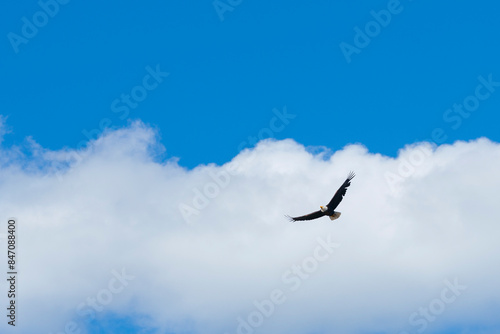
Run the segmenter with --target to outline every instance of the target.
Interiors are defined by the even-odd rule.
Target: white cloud
[[[181,332],[188,329],[203,333],[237,333],[238,317],[245,319],[257,309],[253,302],[269,299],[273,290],[281,290],[286,298],[259,327],[260,333],[351,332],[416,332],[420,327],[409,322],[408,317],[439,297],[447,279],[468,286],[464,292],[428,325],[428,333],[449,326],[488,325],[500,329],[497,317],[500,299],[498,258],[500,254],[497,208],[498,204],[500,145],[485,139],[432,148],[425,143],[402,149],[397,159],[370,153],[362,145],[352,145],[331,154],[313,154],[293,140],[260,142],[255,149],[242,151],[230,164],[235,170],[217,194],[186,223],[179,209],[181,203],[192,207],[196,189],[201,190],[230,166],[207,165],[188,170],[178,166],[175,159],[160,164],[155,157],[162,149],[152,128],[136,122],[131,127],[107,133],[83,151],[64,150],[55,152],[44,149],[32,142],[30,154],[24,155],[19,148],[3,148],[2,153],[0,208],[5,222],[12,215],[19,221],[19,321],[16,333],[60,333],[71,320],[77,322],[80,330],[88,317],[78,313],[76,308],[90,298],[107,298],[113,269],[135,277],[96,314],[101,316],[110,312],[131,317],[146,316],[150,326]],[[326,218],[306,223],[288,223],[283,214],[302,215],[328,202],[349,171],[354,170],[357,175],[338,209],[343,213],[340,219],[333,222]],[[329,237],[341,245],[293,291],[291,283],[281,277],[295,265],[301,265],[314,255],[319,239]],[[386,178],[387,172],[398,173],[398,165],[415,151],[425,148],[431,152],[415,170],[392,189]]]

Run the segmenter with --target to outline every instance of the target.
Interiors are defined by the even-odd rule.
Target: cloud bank
[[[85,333],[112,318],[122,319],[144,333],[435,333],[452,328],[464,333],[496,333],[499,329],[500,290],[498,201],[500,145],[485,138],[436,147],[424,142],[403,148],[396,158],[370,153],[363,145],[349,145],[333,153],[325,148],[307,148],[292,140],[259,142],[255,148],[244,150],[224,166],[202,165],[190,171],[178,165],[176,158],[161,162],[158,158],[164,150],[154,129],[137,122],[126,128],[108,132],[83,150],[49,151],[28,138],[24,147],[3,147],[0,153],[0,206],[4,222],[13,215],[19,223],[19,315],[16,333]],[[357,174],[338,210],[344,214],[333,222],[326,218],[306,223],[288,223],[283,214],[303,215],[328,202],[351,169]],[[0,246],[6,250],[5,234]],[[4,320],[0,327],[10,331]],[[0,287],[7,292],[6,281]]]

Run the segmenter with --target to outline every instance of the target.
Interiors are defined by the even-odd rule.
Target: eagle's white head
[[[328,209],[329,208],[325,205],[326,206],[320,206],[320,208],[322,212],[326,212]]]

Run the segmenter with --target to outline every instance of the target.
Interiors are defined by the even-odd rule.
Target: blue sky
[[[181,0],[113,3],[92,1],[43,0],[8,3],[0,14],[0,27],[4,37],[0,43],[2,87],[0,97],[2,163],[15,156],[18,148],[34,156],[33,141],[48,151],[76,150],[82,153],[90,141],[106,135],[102,150],[88,156],[96,165],[84,163],[68,174],[59,194],[43,196],[60,185],[38,189],[41,198],[6,204],[18,209],[12,215],[50,225],[50,221],[81,219],[80,224],[90,224],[89,211],[102,212],[94,198],[95,188],[65,207],[58,195],[67,191],[69,198],[80,185],[114,177],[116,169],[105,175],[108,166],[123,166],[123,175],[136,175],[138,169],[157,176],[174,208],[151,209],[151,220],[168,221],[174,233],[183,223],[177,204],[194,202],[197,189],[204,189],[212,166],[196,175],[195,167],[212,163],[222,166],[237,156],[246,179],[241,184],[257,194],[275,187],[262,176],[280,169],[286,177],[289,168],[269,158],[276,152],[276,156],[318,166],[338,183],[345,173],[329,174],[329,169],[315,160],[304,160],[303,151],[320,153],[324,148],[340,154],[331,161],[352,157],[354,167],[374,166],[387,185],[387,173],[402,167],[398,164],[378,166],[370,152],[395,158],[404,146],[426,140],[436,144],[454,144],[457,140],[472,141],[485,136],[489,141],[472,142],[467,149],[459,145],[437,152],[431,165],[438,166],[455,154],[465,166],[470,158],[468,149],[486,152],[500,140],[500,36],[499,3],[491,0],[483,3],[415,0],[355,2],[343,1],[316,1],[312,2],[221,0],[190,3]],[[195,334],[207,316],[195,308],[206,301],[185,305],[187,311],[167,321],[144,305],[161,305],[145,290],[133,288],[116,305],[128,305],[136,298],[143,302],[141,310],[114,307],[86,326],[89,333],[155,331]],[[440,294],[443,278],[457,275],[472,287],[479,282],[472,272],[482,272],[472,265],[466,269],[439,269],[416,281],[434,284],[432,292],[413,303],[399,309],[403,316],[386,331],[374,319],[374,333],[392,333],[396,329],[415,331],[405,317]],[[105,223],[131,221],[142,213],[141,199],[120,198],[124,192],[150,193],[151,189],[125,182],[108,191],[105,184],[98,191],[108,194],[101,202],[121,210],[101,213]],[[59,322],[81,321],[72,309],[88,295],[93,296],[109,279],[109,270],[125,265],[140,273],[156,272],[155,256],[147,265],[137,266],[119,258],[126,248],[99,267],[103,271],[81,276],[88,280],[101,277],[100,285],[60,303],[70,314]],[[428,333],[458,333],[455,328],[485,328],[484,333],[496,333],[498,322],[481,323],[482,317],[460,320],[461,311],[433,324]],[[249,306],[235,301],[228,317],[218,319],[211,330],[235,329],[237,316],[252,313]],[[172,294],[172,314],[176,314],[177,302],[194,290],[173,280],[161,287]],[[220,210],[210,218],[214,223],[232,214],[225,211],[240,204],[223,201],[224,193],[209,205]],[[294,140],[261,145],[255,161],[241,153],[242,149],[254,147],[259,140],[269,138]],[[156,157],[138,154],[139,168],[127,159],[151,146],[163,146],[166,150]],[[199,243],[211,242],[213,232],[225,242],[227,226],[218,227]],[[270,226],[247,224],[247,232],[253,237]],[[393,218],[380,219],[380,235],[394,235],[384,224]],[[329,331],[331,323],[320,323],[310,331]],[[260,287],[265,294],[279,279],[267,277],[271,283]],[[146,227],[146,231],[163,236],[163,227]],[[477,298],[498,308],[498,299]],[[153,325],[141,326],[137,319],[152,319]],[[415,185],[399,172],[404,187]],[[145,282],[138,278],[139,285],[158,284],[153,278]],[[260,161],[273,167],[261,170],[255,162]],[[254,166],[263,179],[257,179],[248,166]],[[25,184],[28,192],[33,181],[27,173]],[[55,208],[42,214],[36,208],[45,206]],[[313,240],[324,231],[316,230],[308,236]],[[4,169],[2,179],[7,180],[12,170]],[[164,197],[160,192],[145,207]],[[294,318],[294,309],[287,309],[283,314]],[[454,180],[446,180],[449,190],[455,186]],[[272,320],[269,328],[280,328],[277,321]],[[381,185],[374,180],[367,192]],[[61,325],[49,323],[48,328],[61,329]],[[401,209],[390,206],[383,214]],[[102,153],[117,159],[110,163]],[[410,245],[420,244],[420,234]],[[176,257],[164,261],[177,265]],[[190,275],[190,265],[180,275]],[[225,300],[216,300],[216,311]],[[161,166],[169,177],[156,171]],[[484,227],[485,238],[493,232]],[[140,234],[146,244],[150,235]],[[132,139],[144,138],[144,145]],[[410,194],[419,199],[420,191]],[[151,166],[149,158],[160,165]],[[397,204],[408,205],[404,198]],[[214,173],[225,173],[222,167]],[[308,248],[300,256],[308,256]]]
[[[22,142],[28,135],[46,148],[76,147],[87,138],[81,131],[101,131],[100,126],[124,127],[129,119],[138,119],[159,129],[168,157],[179,156],[181,165],[191,168],[201,163],[224,163],[237,153],[239,144],[269,125],[273,108],[285,108],[296,117],[283,131],[272,133],[277,139],[292,138],[305,145],[317,145],[338,149],[349,143],[363,143],[371,151],[393,156],[406,144],[426,139],[437,126],[445,130],[448,143],[485,136],[497,141],[500,98],[498,93],[492,95],[455,131],[443,119],[443,112],[474,92],[480,75],[500,81],[500,49],[497,44],[500,27],[496,14],[500,5],[492,1],[480,5],[470,3],[415,1],[401,1],[387,25],[357,54],[352,54],[349,64],[339,45],[343,42],[354,45],[355,27],[362,29],[375,18],[369,12],[385,10],[392,5],[387,1],[376,1],[362,4],[345,2],[242,2],[221,14],[222,20],[211,2],[153,1],[146,4],[127,2],[119,4],[72,1],[59,7],[57,12],[25,43],[11,41],[7,35],[12,32],[22,37],[23,16],[31,21],[41,7],[36,1],[9,4],[1,19],[4,38],[1,44],[3,85],[0,103],[13,133],[5,138],[6,145]],[[142,83],[147,65],[170,74],[123,119],[111,109],[112,102]]]

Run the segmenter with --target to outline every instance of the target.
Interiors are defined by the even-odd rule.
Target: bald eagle
[[[342,213],[333,210],[339,205],[343,198],[345,194],[347,189],[350,185],[350,181],[354,178],[355,174],[351,171],[344,182],[327,205],[323,206],[320,206],[320,210],[314,212],[303,216],[295,217],[286,216],[289,220],[293,222],[298,221],[312,220],[324,216],[329,216],[332,221],[339,218]]]

